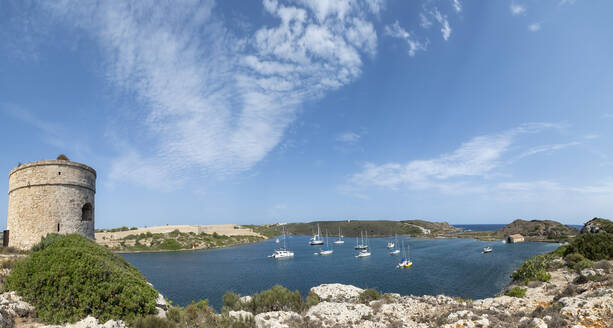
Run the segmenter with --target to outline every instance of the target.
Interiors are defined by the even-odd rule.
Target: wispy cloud
[[[413,189],[419,189],[438,188],[442,185],[446,185],[446,181],[453,178],[470,177],[485,177],[491,174],[494,169],[502,165],[502,157],[508,150],[518,136],[526,134],[538,133],[546,129],[556,128],[560,125],[549,123],[531,123],[522,125],[498,134],[478,136],[464,143],[452,153],[444,154],[436,158],[421,160],[414,160],[407,163],[365,164],[362,170],[349,178],[349,185],[356,187],[365,187],[374,186],[394,189],[403,186]]]
[[[432,25],[432,23],[424,13],[420,13],[420,26],[423,28],[427,29],[431,27]]]
[[[458,13],[462,11],[462,5],[460,1],[461,0],[452,0],[452,4],[456,12],[458,12]]]
[[[336,138],[336,140],[340,142],[351,144],[357,143],[360,139],[360,135],[354,132],[345,132],[341,134],[339,134]]]
[[[157,180],[177,181],[188,172],[219,176],[227,176],[250,169],[278,145],[290,123],[294,121],[297,111],[305,100],[317,98],[354,80],[360,75],[364,58],[374,56],[378,37],[370,20],[383,8],[383,1],[299,1],[285,4],[275,0],[263,0],[265,12],[277,21],[274,25],[260,28],[251,35],[239,36],[212,14],[214,3],[210,1],[191,1],[165,4],[149,1],[134,3],[108,3],[85,4],[69,1],[50,4],[57,17],[91,33],[99,43],[105,55],[108,80],[110,84],[138,98],[143,105],[146,119],[144,125],[152,134],[153,150],[146,153],[127,152],[114,161],[111,178],[120,181],[124,179],[142,183],[137,175],[123,175],[137,162],[147,169],[142,174],[158,176]]]
[[[526,10],[525,6],[519,4],[513,3],[510,6],[510,10],[511,14],[515,16],[523,14],[527,11]]]
[[[541,153],[551,153],[551,152],[563,149],[574,146],[581,145],[581,143],[579,142],[572,142],[568,143],[559,144],[543,145],[535,147],[534,147],[521,154],[518,158],[522,158],[530,156]]]
[[[447,41],[449,38],[451,34],[452,30],[449,23],[446,15],[441,14],[441,13],[436,7],[432,13],[432,15],[441,26],[441,32],[444,40]]]
[[[528,28],[531,32],[536,32],[540,30],[541,28],[541,23],[533,23],[529,25]]]
[[[385,35],[395,38],[398,38],[406,41],[409,47],[408,52],[410,56],[415,56],[417,51],[425,51],[427,46],[421,42],[415,39],[410,33],[400,26],[400,22],[396,21],[395,20],[394,24],[385,26]]]

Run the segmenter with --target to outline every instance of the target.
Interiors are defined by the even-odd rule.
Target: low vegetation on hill
[[[518,219],[509,224],[503,228],[495,232],[495,235],[499,238],[503,238],[506,236],[513,234],[521,234],[528,240],[567,240],[572,236],[579,234],[579,230],[555,221],[547,220],[533,220],[529,221]]]
[[[238,235],[232,236],[222,235],[215,232],[211,234],[202,232],[199,234],[192,232],[187,233],[175,230],[167,233],[153,233],[149,232],[137,234],[130,234],[120,239],[113,245],[108,247],[115,251],[170,251],[197,248],[196,249],[214,248],[249,243],[263,240],[263,237]]]
[[[143,277],[139,271],[122,258],[81,235],[74,234],[68,235],[50,234],[32,249],[30,256],[14,264],[4,286],[5,291],[15,291],[36,308],[36,316],[45,322],[55,324],[76,321],[90,315],[102,320],[119,319],[130,321],[137,317],[155,313],[155,306],[158,293]]]
[[[361,233],[366,232],[369,237],[374,237],[393,236],[394,234],[415,236],[420,235],[433,235],[458,232],[462,230],[452,226],[445,222],[431,222],[420,220],[407,220],[403,221],[381,220],[348,220],[344,221],[317,221],[305,223],[289,223],[282,225],[273,225],[259,226],[274,231],[279,235],[284,227],[287,233],[297,235],[311,235],[317,231],[317,225],[319,224],[321,234],[325,236],[326,230],[330,237],[338,236],[339,228],[345,237],[359,237]]]
[[[596,233],[600,232],[613,233],[613,223],[609,220],[601,218],[594,218],[586,223],[582,229],[582,233]]]

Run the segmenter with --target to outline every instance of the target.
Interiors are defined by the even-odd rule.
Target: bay
[[[556,249],[560,245],[553,243],[529,242],[513,244],[504,244],[500,242],[487,242],[470,239],[423,239],[402,237],[410,246],[410,256],[414,264],[411,269],[395,269],[400,257],[389,255],[386,245],[390,238],[369,238],[372,256],[364,258],[355,258],[355,239],[346,239],[345,245],[332,245],[334,253],[326,256],[314,255],[320,247],[308,245],[309,236],[288,236],[288,247],[296,253],[294,258],[278,260],[266,257],[278,246],[272,239],[256,243],[225,248],[194,251],[120,254],[128,261],[141,271],[150,282],[176,305],[187,305],[193,300],[208,299],[213,307],[219,310],[222,305],[222,295],[229,290],[244,295],[250,295],[279,284],[292,290],[298,290],[305,297],[310,288],[325,283],[336,283],[349,284],[364,288],[375,288],[383,292],[392,292],[404,295],[442,294],[474,299],[491,297],[509,283],[511,273],[530,257]],[[487,246],[493,246],[493,253],[483,254],[482,249]]]

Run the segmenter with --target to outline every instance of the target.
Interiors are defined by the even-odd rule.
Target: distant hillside
[[[584,227],[581,229],[581,233],[597,233],[602,232],[613,233],[613,222],[609,220],[601,218],[595,218],[585,223]]]
[[[284,225],[287,232],[291,234],[300,235],[310,235],[317,231],[317,223],[323,235],[328,232],[329,236],[337,236],[340,228],[344,236],[349,237],[358,237],[363,230],[371,237],[391,236],[395,234],[402,235],[436,235],[446,233],[455,233],[463,230],[452,226],[445,222],[431,222],[420,220],[407,220],[403,221],[381,220],[348,220],[344,221],[317,221],[306,223],[289,223]],[[283,226],[273,225],[267,226],[280,231]]]
[[[528,240],[557,240],[564,239],[578,234],[579,230],[569,226],[564,225],[558,222],[550,220],[533,220],[529,221],[518,219],[509,224],[503,228],[495,232],[495,237],[503,238],[511,234],[521,234]]]

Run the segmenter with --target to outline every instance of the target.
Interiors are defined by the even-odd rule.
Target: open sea
[[[355,258],[355,239],[348,238],[343,245],[332,244],[333,238],[329,241],[335,252],[328,256],[314,255],[320,247],[308,245],[309,236],[287,236],[288,249],[295,251],[295,257],[287,259],[274,259],[266,257],[278,246],[272,239],[256,243],[225,248],[193,251],[120,254],[140,270],[157,289],[176,304],[185,306],[193,300],[208,299],[213,307],[220,310],[223,295],[228,289],[243,295],[250,295],[279,284],[292,290],[298,290],[305,297],[310,288],[325,283],[351,284],[363,288],[375,288],[383,292],[393,292],[405,295],[443,294],[475,299],[490,297],[501,290],[510,280],[510,274],[529,257],[556,249],[560,245],[553,243],[529,242],[514,244],[504,244],[500,242],[485,242],[472,239],[426,239],[398,237],[410,245],[410,256],[414,267],[407,269],[396,269],[399,255],[389,255],[386,245],[388,238],[368,238],[372,256],[364,258]],[[489,245],[493,247],[493,253],[483,254],[482,249]]]

